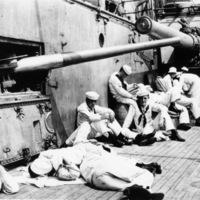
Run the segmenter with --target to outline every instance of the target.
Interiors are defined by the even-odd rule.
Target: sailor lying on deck
[[[128,140],[121,132],[122,128],[117,121],[116,121],[114,112],[111,109],[103,107],[96,105],[97,101],[99,98],[99,94],[93,91],[88,91],[90,92],[86,92],[86,100],[78,107],[77,112],[78,110],[77,119],[77,124],[78,128],[73,132],[66,142],[67,145],[72,145],[75,143],[89,139],[93,139],[100,136],[104,136],[114,145],[118,147],[120,147],[124,145],[124,144],[128,145],[132,145],[133,140]]]
[[[16,193],[19,191],[19,186],[17,182],[4,168],[1,164],[0,167],[0,190],[5,193],[7,194],[11,194]]]
[[[125,120],[123,127],[123,131],[125,135],[130,135],[129,138],[132,134],[132,137],[138,145],[146,145],[146,139],[152,138],[152,142],[153,144],[156,140],[155,138],[160,139],[158,138],[163,137],[163,135],[161,131],[159,131],[161,127],[165,126],[166,133],[164,133],[168,135],[171,140],[184,141],[186,140],[182,138],[178,135],[177,129],[176,131],[168,112],[168,108],[160,104],[154,103],[149,101],[149,96],[150,92],[144,87],[138,91],[137,96],[137,107],[130,106],[130,108]],[[129,129],[130,126],[133,120],[134,120],[137,129],[137,133],[136,133]],[[152,111],[158,112],[158,114],[153,121],[152,117]]]
[[[145,163],[135,159],[123,157],[118,155],[108,146],[102,145],[94,141],[87,141],[78,143],[71,147],[52,150],[48,150],[40,153],[40,156],[34,161],[30,164],[29,168],[29,172],[32,177],[35,177],[51,173],[52,175],[52,171],[56,172],[59,168],[59,166],[65,165],[72,166],[79,166],[80,171],[79,175],[75,170],[67,174],[66,180],[71,180],[67,177],[69,177],[71,173],[71,177],[77,177],[81,174],[86,181],[93,186],[98,189],[114,190],[119,191],[123,191],[127,194],[131,195],[135,195],[141,191],[143,193],[139,195],[144,195],[149,197],[145,199],[150,199],[150,193],[155,174],[161,174],[161,167],[157,163],[153,163],[145,164]],[[61,178],[65,179],[65,175]]]

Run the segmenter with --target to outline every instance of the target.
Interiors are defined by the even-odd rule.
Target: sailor
[[[182,67],[180,72],[177,72],[175,77],[173,78],[174,82],[176,80],[180,81],[180,78],[182,74],[188,73],[189,69],[188,68],[184,66],[185,67]]]
[[[66,144],[71,144],[71,142],[75,143],[86,140],[87,139],[98,138],[96,137],[102,136],[106,137],[110,142],[116,146],[120,147],[124,145],[125,144],[130,145],[132,144],[132,140],[128,140],[121,132],[122,129],[118,122],[116,121],[114,112],[111,109],[103,107],[96,105],[97,101],[99,98],[99,94],[93,91],[88,91],[90,92],[86,92],[86,100],[78,107],[77,124],[78,127],[72,135],[67,139]]]
[[[199,92],[200,84],[200,77],[195,74],[188,73],[186,74],[182,74],[180,77],[180,83],[184,92],[185,92],[186,96],[194,99],[199,103],[200,101],[200,90]],[[199,105],[200,107],[200,104]]]
[[[28,170],[31,177],[34,178],[45,175],[48,176],[53,176],[57,175],[59,179],[66,180],[74,180],[80,177],[80,171],[78,167],[77,166],[81,164],[83,157],[85,154],[85,149],[84,145],[79,144],[81,145],[76,145],[72,148],[70,148],[52,149],[41,152],[38,158],[37,158],[28,166]],[[61,168],[66,170],[64,171],[63,169],[61,173]],[[62,166],[67,166],[66,168]]]
[[[123,127],[123,131],[127,134],[133,134],[135,138],[134,138],[137,143],[138,139],[140,143],[142,137],[143,138],[148,138],[154,136],[154,134],[158,141],[159,139],[160,141],[160,137],[163,138],[162,133],[159,128],[165,126],[166,131],[165,135],[167,134],[171,140],[174,140],[183,142],[186,140],[182,138],[181,138],[178,133],[174,126],[170,117],[167,111],[168,111],[167,107],[164,106],[160,104],[156,104],[149,101],[149,96],[150,92],[144,87],[138,91],[137,96],[137,107],[130,106],[130,108],[125,120]],[[134,120],[137,130],[138,134],[136,135],[131,129],[130,131],[130,126],[133,119]],[[153,121],[152,117],[152,111],[157,112],[159,113]]]
[[[170,66],[168,73],[163,79],[166,91],[170,90],[170,89],[176,85],[177,85],[177,80],[176,83],[174,79],[177,75],[177,70],[176,68],[172,66],[171,68]]]
[[[134,193],[137,186],[140,185],[144,193],[151,190],[151,186],[153,182],[155,174],[161,174],[161,167],[156,163],[151,163],[150,165],[154,166],[155,173],[150,168],[146,167],[144,163],[133,158],[127,158],[120,156],[115,153],[111,151],[111,153],[107,151],[100,147],[98,147],[96,152],[93,148],[93,151],[88,151],[82,162],[80,166],[81,175],[83,176],[85,180],[93,186],[98,189],[108,190],[123,191],[129,193],[129,191],[133,190],[132,192]],[[143,195],[139,196],[135,193],[135,195],[138,199],[142,199]],[[151,199],[150,197],[145,199]]]
[[[180,99],[176,101],[176,103],[183,106],[188,107],[189,111],[190,110],[194,117],[196,121],[195,124],[195,126],[200,126],[200,109],[199,102],[197,102],[194,98],[190,98],[183,95],[182,94]]]
[[[192,113],[196,121],[195,124],[196,126],[200,126],[200,108],[198,98],[198,90],[195,92],[197,93],[196,98],[191,98],[191,95],[184,95],[184,92],[190,94],[189,89],[192,89],[188,87],[192,84],[187,84],[188,81],[184,81],[184,78],[181,79],[181,82],[180,80],[181,76],[185,77],[191,77],[191,79],[194,78],[194,82],[196,79],[196,85],[198,85],[198,83],[199,77],[195,75],[193,77],[193,74],[190,76],[189,73],[181,73],[177,73],[177,69],[175,67],[171,67],[169,70],[169,74],[167,75],[162,79],[159,81],[162,81],[162,84],[165,92],[171,89],[172,87],[172,82],[175,87],[177,92],[178,93],[176,94],[181,93],[181,98],[179,99],[177,99],[176,104],[189,108],[189,109]],[[176,108],[172,110],[176,110],[179,108]],[[178,74],[178,78],[177,79],[177,74]],[[184,67],[183,71],[185,69]],[[196,86],[195,86],[196,88],[198,87]]]
[[[186,107],[179,104],[177,104],[177,101],[181,99],[181,93],[175,88],[177,87],[173,87],[165,93],[166,92],[153,92],[152,88],[149,88],[150,93],[149,92],[150,102],[160,104],[168,108],[168,110],[173,112],[174,113],[179,115],[178,120],[179,118],[179,124],[177,127],[177,129],[186,131],[190,129],[192,127],[188,124],[190,123],[189,115],[188,111]],[[148,90],[148,87],[146,87],[147,88]]]
[[[132,72],[132,71],[131,67],[127,65],[123,65],[120,69],[119,72],[115,72],[110,76],[109,81],[109,88],[112,95],[114,99],[118,102],[134,106],[136,105],[135,99],[136,101],[136,94],[138,90],[139,87],[138,84],[134,83],[132,84],[128,84],[125,80]],[[131,93],[128,91],[132,90],[132,92]]]
[[[8,194],[13,194],[18,192],[19,190],[19,185],[15,179],[8,173],[2,165],[0,165],[0,190],[5,193]]]
[[[137,186],[140,186],[141,190],[140,191],[144,192],[150,195],[150,192],[153,181],[156,174],[162,174],[161,166],[156,163],[145,163],[142,161],[132,158],[127,158],[117,155],[110,147],[106,145],[102,145],[97,142],[86,141],[78,143],[71,147],[59,149],[49,150],[40,153],[40,156],[30,164],[29,168],[29,172],[32,177],[42,176],[48,173],[54,169],[57,173],[60,165],[77,166],[79,170],[79,175],[74,174],[75,170],[70,172],[72,176],[78,177],[81,175],[86,181],[94,187],[98,189],[114,190],[119,191],[126,191],[126,193],[132,192],[137,193]]]
[[[190,70],[186,67],[184,65],[181,69],[181,70],[182,73],[186,73]]]

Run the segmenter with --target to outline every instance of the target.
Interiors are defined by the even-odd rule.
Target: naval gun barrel
[[[135,27],[138,33],[139,32],[141,34],[146,34],[155,39],[171,38],[176,37],[180,38],[180,44],[176,47],[187,49],[192,51],[198,42],[197,38],[195,36],[186,34],[179,31],[175,29],[159,23],[146,16],[141,16],[136,22]]]
[[[20,72],[36,71],[43,70],[47,70],[59,68],[75,64],[79,64],[85,62],[94,61],[107,58],[112,57],[119,55],[135,52],[145,50],[171,45],[172,46],[177,45],[180,43],[180,39],[178,37],[174,37],[176,38],[164,39],[157,41],[130,44],[112,47],[109,47],[97,49],[81,51],[72,52],[59,54],[46,55],[31,57],[24,58],[18,61],[16,67],[12,70],[17,73]]]

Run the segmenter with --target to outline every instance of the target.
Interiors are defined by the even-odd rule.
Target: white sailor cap
[[[145,85],[146,89],[150,92],[153,92],[153,90],[151,86],[149,85]]]
[[[143,88],[140,88],[136,95],[138,96],[136,97],[140,97],[149,95],[150,91],[149,93],[149,89],[148,91],[146,87],[141,87]]]
[[[40,158],[40,157],[36,159],[30,164],[31,171],[32,170],[35,174],[40,175],[44,175],[50,172],[52,172],[50,171],[54,168],[53,167],[49,159],[45,158]]]
[[[170,67],[168,74],[169,73],[177,73],[177,69],[174,67]]]
[[[98,100],[99,96],[99,94],[93,91],[90,91],[86,92],[86,97],[91,100],[96,100],[94,101]]]
[[[182,71],[188,72],[190,70],[188,68],[184,66],[184,67],[181,68]]]
[[[122,66],[123,69],[126,74],[129,75],[132,73],[132,70],[130,66],[125,64],[125,65]]]

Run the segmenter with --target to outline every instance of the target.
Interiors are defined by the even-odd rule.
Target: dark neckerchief
[[[120,81],[122,83],[122,87],[126,90],[127,90],[127,86],[124,82],[123,79],[118,75],[120,74],[116,74],[116,76]]]
[[[176,80],[180,81],[180,79],[181,75],[177,76],[176,76],[172,79],[174,80]]]
[[[173,83],[174,79],[172,77],[171,80],[172,88],[174,85],[174,81]]]
[[[147,120],[145,115],[147,112],[149,108],[149,104],[143,112],[142,109],[137,100],[137,104],[139,109],[141,113],[141,114],[138,119],[138,126],[141,122],[142,118],[144,119],[143,122],[143,127],[145,127]]]
[[[95,106],[93,110],[91,110],[87,105],[89,112],[94,112],[95,115],[96,113]]]

